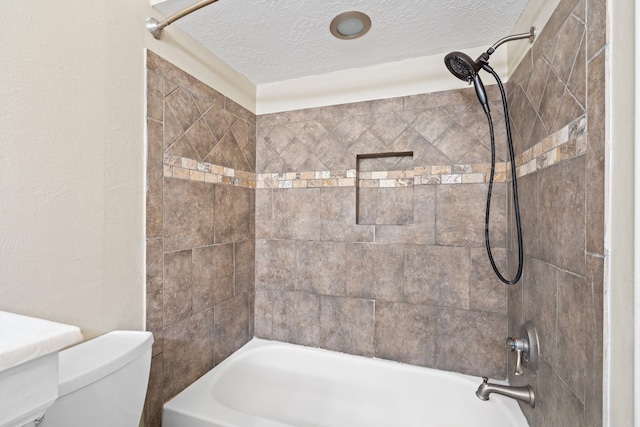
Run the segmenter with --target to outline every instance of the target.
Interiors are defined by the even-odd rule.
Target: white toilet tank
[[[150,332],[123,331],[114,331],[65,350],[59,353],[59,397],[47,411],[39,427],[138,427],[141,416],[149,377],[153,337]]]

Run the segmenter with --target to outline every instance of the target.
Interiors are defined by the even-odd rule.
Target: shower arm
[[[528,38],[530,43],[534,43],[533,42],[537,34],[536,27],[531,26],[529,33],[524,33],[507,36],[503,38],[498,41],[487,50],[487,54],[491,55],[499,46],[507,42],[524,39]]]
[[[159,21],[151,17],[146,20],[146,29],[152,34],[155,39],[161,39],[162,37],[164,28],[187,15],[213,3],[217,2],[219,0],[202,0],[184,9],[173,14],[162,21]]]

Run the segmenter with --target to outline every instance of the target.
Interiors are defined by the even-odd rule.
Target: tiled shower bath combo
[[[510,381],[514,385],[531,384],[536,391],[536,408],[521,405],[530,426],[601,426],[603,237],[604,63],[604,4],[596,0],[563,0],[507,84],[524,234],[524,272],[521,282],[508,288],[496,278],[486,258],[484,219],[490,156],[486,117],[473,88],[256,116],[154,54],[148,51],[147,324],[155,339],[146,415],[147,426],[160,426],[161,406],[254,337]],[[501,271],[512,273],[517,262],[510,177],[500,96],[496,86],[486,86],[497,133],[497,171],[490,222],[493,252]],[[514,359],[503,343],[529,319],[537,325],[542,357],[538,374],[513,377]]]

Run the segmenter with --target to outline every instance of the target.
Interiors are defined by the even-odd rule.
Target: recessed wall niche
[[[364,225],[408,225],[414,223],[414,197],[413,192],[414,178],[413,152],[396,152],[392,153],[358,154],[356,173],[357,178],[356,189],[356,223]]]

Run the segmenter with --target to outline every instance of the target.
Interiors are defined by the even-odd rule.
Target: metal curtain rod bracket
[[[146,20],[146,29],[153,35],[155,39],[161,39],[163,34],[163,29],[174,22],[193,12],[218,1],[219,0],[202,0],[180,11],[173,14],[167,18],[160,22],[154,18],[151,17]]]

